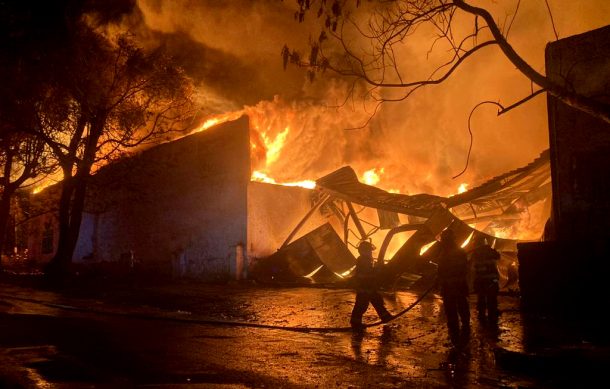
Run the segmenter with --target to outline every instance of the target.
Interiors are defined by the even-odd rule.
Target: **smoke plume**
[[[244,109],[257,117],[257,121],[272,139],[290,127],[281,154],[266,170],[278,181],[293,181],[317,178],[344,165],[352,165],[359,174],[372,168],[383,169],[378,186],[411,194],[423,192],[444,195],[455,194],[460,183],[467,182],[472,186],[494,176],[528,163],[548,147],[546,103],[543,95],[499,117],[493,104],[481,106],[472,114],[473,147],[468,169],[459,179],[451,179],[464,168],[469,145],[468,116],[475,105],[486,99],[509,105],[528,95],[533,87],[504,57],[496,47],[487,48],[468,61],[444,84],[420,89],[404,102],[384,104],[376,115],[371,117],[372,109],[355,99],[343,104],[350,83],[328,74],[313,83],[307,82],[304,70],[290,66],[284,71],[280,54],[282,46],[299,47],[306,53],[310,37],[317,37],[320,29],[314,14],[308,15],[304,23],[294,21],[295,4],[291,1],[244,0],[240,1],[199,1],[139,0],[131,14],[125,16],[121,25],[133,31],[146,44],[163,44],[178,58],[197,84],[204,112],[209,115]],[[519,3],[519,8],[510,29],[509,42],[538,71],[544,72],[544,47],[549,42],[555,40],[555,33],[545,3],[534,0],[500,2],[481,0],[473,3],[491,10],[501,26],[507,27]],[[610,23],[610,2],[603,0],[549,1],[555,28],[560,38],[584,32]],[[430,47],[432,37],[409,46],[413,53],[425,53]],[[413,70],[428,65],[425,55],[411,57]]]

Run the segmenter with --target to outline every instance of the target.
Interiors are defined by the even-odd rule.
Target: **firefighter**
[[[362,323],[362,317],[368,308],[369,304],[372,304],[382,322],[388,322],[393,317],[384,306],[383,297],[379,294],[372,254],[375,248],[371,242],[367,241],[361,241],[358,247],[359,256],[357,260],[352,280],[355,284],[356,294],[356,300],[351,314],[350,325],[355,330],[362,330],[364,327]]]
[[[474,290],[477,295],[477,311],[479,320],[482,322],[486,321],[491,324],[496,323],[498,316],[498,306],[497,299],[499,288],[499,276],[497,266],[497,262],[501,255],[488,244],[484,236],[478,236],[475,240],[474,245],[475,247],[471,255],[474,271]]]
[[[470,312],[468,298],[469,291],[467,279],[468,273],[468,264],[466,252],[456,243],[455,237],[453,231],[446,229],[441,233],[440,240],[440,251],[438,259],[438,282],[445,312],[450,340],[455,347],[464,344],[468,340],[470,332]]]

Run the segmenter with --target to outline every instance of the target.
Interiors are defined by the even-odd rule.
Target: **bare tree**
[[[66,47],[56,58],[57,72],[53,73],[52,88],[38,106],[39,121],[41,125],[37,135],[46,142],[56,156],[63,175],[61,196],[59,202],[59,239],[57,251],[48,268],[49,272],[64,272],[70,264],[79,233],[84,206],[87,183],[91,174],[102,162],[116,157],[127,149],[148,142],[158,141],[160,136],[174,130],[188,115],[190,106],[191,82],[161,49],[147,52],[137,46],[129,36],[123,35],[112,38],[107,37],[85,23],[78,22]]]
[[[560,85],[533,68],[513,48],[508,38],[513,18],[500,25],[487,9],[471,5],[464,0],[418,0],[374,1],[361,5],[359,0],[337,0],[331,1],[297,0],[299,8],[295,15],[296,20],[303,21],[307,13],[316,10],[318,18],[323,18],[326,27],[317,39],[311,42],[311,50],[308,58],[303,58],[296,50],[284,47],[282,53],[285,67],[290,62],[307,68],[312,79],[317,72],[328,70],[366,83],[370,86],[367,96],[377,102],[377,108],[382,102],[404,100],[419,88],[444,82],[467,60],[471,60],[481,51],[489,47],[497,47],[512,64],[539,89],[510,106],[499,106],[501,114],[527,101],[542,92],[547,92],[570,106],[610,123],[610,106],[606,103],[582,95],[569,85]],[[436,31],[436,38],[430,42],[428,56],[444,49],[449,54],[437,61],[430,72],[422,76],[412,75],[401,68],[404,46],[414,42],[416,30]],[[353,13],[354,7],[362,7],[357,15]],[[363,13],[369,14],[365,21],[360,18]],[[328,45],[329,40],[339,45]]]
[[[57,166],[45,142],[32,134],[38,126],[36,120],[36,103],[38,96],[43,95],[46,87],[36,75],[29,66],[25,65],[25,57],[21,50],[12,50],[7,44],[2,52],[3,56],[0,62],[0,70],[5,77],[0,87],[0,253],[4,252],[13,197],[20,188],[34,184],[36,179],[40,179],[55,170]]]
[[[41,140],[23,132],[10,132],[6,131],[0,137],[0,167],[1,171],[0,180],[0,253],[3,252],[11,208],[11,201],[17,190],[28,184],[31,184],[32,180],[41,175],[47,174],[53,170],[55,166],[48,157],[48,150],[45,145]]]

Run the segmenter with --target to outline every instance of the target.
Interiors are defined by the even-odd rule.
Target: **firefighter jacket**
[[[478,293],[483,292],[492,288],[497,288],[499,276],[496,262],[500,257],[499,252],[487,245],[482,245],[475,248],[472,253],[471,258],[474,270],[474,290]]]
[[[468,266],[467,255],[463,249],[456,245],[442,248],[438,261],[438,282],[440,289],[442,295],[455,294],[468,294],[468,284],[467,280],[468,272]]]
[[[373,259],[370,257],[360,255],[357,259],[356,264],[353,275],[353,281],[356,291],[361,292],[369,292],[377,290],[378,286],[377,274],[376,270],[373,265]]]

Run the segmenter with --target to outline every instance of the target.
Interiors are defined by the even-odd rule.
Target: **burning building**
[[[210,279],[244,278],[258,259],[269,280],[339,281],[349,274],[355,263],[355,246],[361,239],[371,239],[379,248],[379,260],[386,262],[390,278],[408,271],[416,271],[430,259],[425,254],[443,229],[452,228],[466,249],[474,235],[483,234],[493,246],[504,253],[504,279],[508,283],[510,268],[515,266],[516,240],[510,230],[522,228],[524,217],[545,221],[550,210],[550,172],[548,151],[528,165],[496,177],[463,193],[447,197],[428,194],[408,195],[388,192],[361,182],[353,169],[345,166],[317,180],[313,189],[257,182],[258,173],[252,171],[257,142],[247,115],[176,140],[156,146],[102,168],[90,181],[83,219],[73,261],[79,263],[128,260],[141,262],[142,266],[159,273]],[[56,213],[49,205],[57,195],[57,188],[51,187],[33,197],[34,216],[29,222],[29,257],[38,261],[47,261],[53,255],[57,239]]]
[[[288,234],[291,227],[310,208],[312,191],[303,188],[280,186],[251,181],[251,150],[248,118],[244,117],[149,149],[104,167],[93,177],[90,183],[79,237],[73,259],[77,263],[115,261],[132,256],[145,267],[161,273],[206,278],[244,277],[249,259],[272,254]],[[28,251],[30,259],[38,261],[48,261],[54,253],[57,240],[57,218],[53,207],[58,188],[51,187],[33,196],[31,213],[36,215],[28,223],[29,234]],[[322,223],[324,216],[316,216],[309,224]]]
[[[409,195],[390,193],[375,187],[361,183],[356,174],[348,165],[317,180],[317,189],[321,195],[316,207],[327,208],[326,213],[333,214],[339,222],[344,246],[355,248],[360,240],[371,240],[379,249],[378,261],[383,261],[388,283],[406,273],[425,273],[430,260],[435,258],[428,255],[443,230],[452,229],[463,248],[469,250],[476,235],[483,235],[491,245],[504,255],[500,267],[505,287],[516,279],[510,275],[516,265],[516,239],[508,239],[501,235],[508,229],[519,228],[526,212],[537,208],[540,214],[536,217],[546,220],[550,212],[551,178],[548,149],[530,164],[498,176],[462,194],[446,197],[427,194]],[[287,241],[270,260],[270,266],[279,269],[276,276],[293,279],[303,277],[323,281],[338,281],[348,275],[356,260],[343,252],[335,237],[321,229],[310,232],[304,239],[295,241],[293,248]],[[318,235],[332,236],[321,239]],[[273,274],[273,268],[266,269]]]

